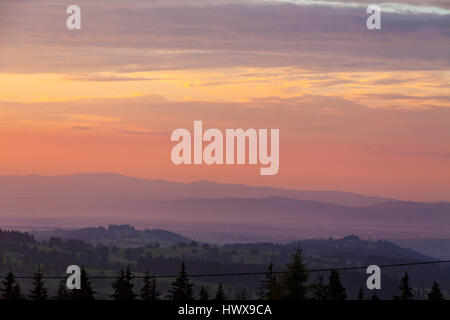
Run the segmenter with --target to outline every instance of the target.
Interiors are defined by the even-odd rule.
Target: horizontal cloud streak
[[[371,5],[379,5],[384,12],[409,13],[429,13],[445,15],[446,14],[450,14],[450,4],[445,0],[394,0],[390,1],[382,0],[356,0],[352,1],[338,0],[266,0],[268,1],[289,2],[298,4],[309,5],[335,6],[340,7],[361,7]]]
[[[450,67],[450,20],[446,17],[424,14],[418,15],[384,13],[382,20],[382,30],[372,32],[365,28],[366,11],[360,9],[305,6],[284,3],[272,4],[251,3],[245,4],[224,4],[197,6],[175,2],[170,6],[152,6],[136,0],[132,1],[125,7],[117,2],[93,1],[80,1],[83,11],[83,29],[77,33],[66,30],[64,23],[64,6],[58,2],[41,0],[29,5],[9,4],[7,16],[1,16],[5,27],[0,30],[0,42],[9,44],[0,51],[0,59],[7,62],[0,65],[0,72],[72,72],[131,71],[239,67],[274,67],[293,66],[305,69],[338,71],[361,70],[437,70]]]
[[[5,126],[13,125],[17,120],[19,126],[22,121],[34,122],[46,121],[49,126],[62,127],[78,127],[110,128],[123,133],[148,134],[166,134],[179,127],[191,126],[194,120],[201,119],[209,126],[218,128],[233,127],[258,127],[265,128],[276,127],[282,129],[284,134],[296,137],[310,137],[346,141],[350,140],[364,142],[376,141],[391,143],[406,141],[417,141],[426,142],[432,145],[442,143],[442,152],[447,152],[450,133],[448,122],[450,118],[450,108],[410,109],[374,109],[353,101],[338,97],[311,95],[305,95],[284,99],[276,97],[253,99],[245,102],[170,101],[158,96],[151,96],[115,99],[83,99],[65,102],[25,103],[0,102],[0,111],[5,110],[9,112],[2,117]],[[446,97],[420,97],[419,99],[437,99]]]
[[[167,80],[169,79],[157,78],[135,77],[124,77],[113,75],[108,76],[104,75],[91,74],[87,75],[77,75],[65,77],[64,80],[71,81],[86,81],[91,82],[89,81],[96,82],[115,82],[120,81],[118,82],[129,81],[154,81]]]

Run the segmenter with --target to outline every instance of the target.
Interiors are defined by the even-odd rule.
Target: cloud
[[[279,0],[283,1],[296,3],[315,4],[325,4],[329,5],[333,3],[338,4],[344,6],[351,6],[376,4],[381,6],[383,8],[403,12],[407,10],[415,12],[434,12],[442,14],[448,14],[448,10],[444,9],[450,9],[450,3],[446,0],[393,0],[389,1],[383,0],[356,0],[352,1],[334,0],[325,0],[327,1],[319,0]],[[445,10],[438,10],[443,9]]]
[[[64,78],[64,80],[71,81],[79,81],[106,82],[110,82],[143,81],[151,81],[170,80],[166,78],[159,78],[137,77],[125,77],[113,75],[107,75],[89,74],[87,75],[78,75],[68,76]]]
[[[328,80],[322,80],[314,81],[312,82],[312,86],[319,87],[328,87],[340,85],[351,84],[356,84],[357,82],[357,81],[346,79],[330,79]]]
[[[386,77],[388,78],[383,78],[381,79],[370,81],[370,84],[373,85],[386,85],[401,84],[417,81],[417,79],[409,78],[404,78]]]
[[[3,3],[3,7],[8,9],[8,15],[2,16],[3,26],[0,30],[0,41],[7,44],[0,52],[1,65],[0,72],[28,73],[43,72],[74,73],[127,72],[161,70],[229,68],[242,67],[294,67],[306,70],[341,71],[370,70],[440,70],[449,68],[450,32],[450,19],[446,16],[423,14],[405,14],[383,13],[381,30],[374,32],[367,30],[365,24],[366,12],[360,8],[338,8],[319,6],[305,6],[283,3],[245,2],[241,4],[220,1],[213,5],[196,5],[191,1],[174,1],[166,5],[133,0],[125,5],[118,1],[79,1],[83,11],[82,31],[69,31],[64,26],[65,8],[60,2],[39,0],[29,5],[13,2]],[[116,81],[129,79],[97,78],[92,81]]]
[[[164,136],[166,135],[168,136],[172,133],[168,132],[150,131],[146,131],[130,130],[120,129],[122,130],[118,130],[118,132],[127,134],[140,135],[149,135]]]
[[[395,155],[399,155],[408,157],[431,158],[437,158],[437,159],[441,158],[445,160],[450,159],[450,151],[434,149],[429,147],[428,148],[423,146],[419,148],[412,146],[395,146],[397,147],[391,146],[372,146],[368,145],[362,148],[368,152],[372,152],[376,153],[381,152],[388,154]]]
[[[92,130],[96,128],[93,127],[83,126],[74,126],[70,128],[71,130],[82,131]]]
[[[428,101],[430,100],[446,102],[450,102],[450,95],[441,95],[437,96],[433,95],[421,96],[408,95],[400,94],[387,94],[384,93],[380,94],[366,94],[365,96],[373,98],[389,100],[411,100]]]
[[[74,101],[37,103],[0,103],[0,109],[5,108],[11,110],[5,121],[20,128],[25,121],[27,125],[36,121],[47,121],[47,128],[55,127],[88,127],[92,130],[107,130],[122,134],[145,135],[165,135],[177,128],[191,127],[194,120],[204,120],[205,127],[226,128],[279,128],[285,136],[295,137],[299,139],[348,142],[352,141],[364,144],[371,144],[375,141],[380,142],[402,144],[406,141],[426,143],[430,145],[441,144],[441,152],[446,153],[448,149],[447,145],[450,138],[450,128],[447,123],[450,118],[450,107],[437,107],[426,109],[377,109],[369,108],[362,103],[339,97],[314,95],[304,95],[285,99],[277,97],[250,99],[245,102],[171,101],[155,96],[107,99],[82,99]],[[76,112],[76,118],[71,112]]]

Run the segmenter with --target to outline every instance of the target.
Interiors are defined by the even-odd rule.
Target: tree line
[[[339,272],[332,269],[326,283],[323,275],[319,275],[312,283],[308,282],[309,276],[301,249],[297,248],[282,274],[276,273],[273,264],[270,264],[264,278],[261,282],[258,298],[262,300],[347,300],[347,292],[341,281]],[[121,269],[116,279],[112,284],[113,294],[109,297],[114,300],[143,300],[148,301],[165,299],[170,300],[212,300],[221,301],[231,298],[226,296],[222,283],[218,284],[216,291],[211,296],[205,286],[201,285],[197,294],[194,293],[194,285],[187,274],[185,263],[182,262],[180,272],[171,284],[167,294],[163,296],[159,290],[156,278],[147,271],[142,279],[142,287],[137,293],[134,288],[135,279],[129,267]],[[37,300],[94,300],[96,293],[93,288],[86,269],[82,267],[80,277],[81,289],[75,290],[67,290],[65,279],[61,280],[55,296],[50,297],[46,287],[42,270],[40,266],[33,277],[33,287],[26,295],[22,290],[12,271],[8,272],[0,288],[0,299],[9,300],[20,300],[24,299]],[[413,300],[413,291],[410,285],[410,278],[406,272],[398,287],[400,294],[393,297],[394,300]],[[431,290],[428,294],[428,300],[444,300],[444,296],[438,284],[434,282]],[[370,297],[366,297],[363,289],[361,287],[357,296],[357,300],[380,300],[375,293]],[[234,298],[238,300],[245,300],[249,298],[244,290]]]

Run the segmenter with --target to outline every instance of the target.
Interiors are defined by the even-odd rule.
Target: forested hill
[[[121,268],[129,267],[134,274],[143,275],[148,269],[152,274],[163,275],[178,274],[181,263],[185,261],[188,274],[208,274],[265,272],[269,264],[273,262],[275,270],[282,271],[290,260],[292,252],[299,246],[303,249],[305,261],[309,270],[360,266],[418,262],[432,259],[411,250],[402,248],[385,241],[364,241],[354,235],[340,239],[316,240],[305,240],[284,245],[269,243],[243,244],[234,244],[219,246],[191,241],[168,245],[149,241],[144,245],[128,247],[119,247],[115,245],[95,244],[76,239],[52,237],[45,241],[38,241],[30,234],[12,231],[0,231],[0,275],[4,275],[11,270],[18,276],[34,275],[39,265],[47,276],[64,276],[67,266],[73,264],[85,266],[91,276],[116,276]],[[383,291],[379,296],[391,297],[396,292],[399,279],[407,271],[415,288],[429,289],[433,281],[437,281],[445,291],[450,289],[450,267],[446,265],[426,265],[383,269],[382,279],[383,283]],[[205,277],[195,280],[214,289],[221,281],[230,297],[244,289],[255,295],[259,288],[261,277],[257,276],[227,277]],[[367,277],[365,270],[359,270],[342,272],[342,279],[350,297],[355,295]],[[98,238],[103,239],[111,232],[123,235],[128,232],[133,236],[135,230],[127,226],[111,226],[107,228],[89,228],[91,234],[99,231]],[[109,297],[111,286],[109,280],[97,280],[95,285],[99,297]],[[170,281],[166,279],[160,283],[161,290],[165,292]],[[47,280],[51,290],[56,290],[58,282]],[[312,271],[309,276],[312,282],[319,274]],[[32,284],[23,281],[24,286]],[[146,232],[138,230],[139,234]]]
[[[0,228],[0,243],[14,242],[17,243],[36,243],[36,239],[35,241],[33,234],[32,236],[31,234],[13,230],[1,230]]]
[[[317,256],[330,258],[336,261],[354,261],[377,264],[388,263],[394,261],[431,261],[435,259],[422,254],[410,249],[400,247],[390,242],[384,241],[369,241],[361,239],[357,235],[353,235],[337,239],[310,239],[297,241],[286,244],[262,243],[255,243],[233,244],[225,245],[223,248],[241,250],[247,250],[255,252],[291,252],[299,246],[306,255],[313,257]]]
[[[168,245],[180,243],[188,243],[192,241],[191,239],[169,231],[160,229],[153,229],[137,230],[133,227],[129,225],[110,225],[107,227],[93,227],[67,230],[59,229],[47,231],[34,231],[33,233],[36,239],[41,241],[48,240],[53,237],[64,239],[75,239],[84,241],[92,244],[115,245],[121,247],[130,247],[143,246],[150,243],[158,243],[161,245]]]

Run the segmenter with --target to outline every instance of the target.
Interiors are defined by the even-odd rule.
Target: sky
[[[394,3],[360,0],[349,2],[336,1],[190,0],[149,1],[89,0],[66,1],[48,0],[0,0],[0,175],[35,174],[51,175],[84,172],[113,172],[138,177],[185,181],[207,180],[310,190],[339,190],[418,201],[450,201],[450,6],[448,1],[398,0]],[[280,128],[280,170],[276,176],[259,176],[259,166],[174,166],[170,159],[170,133],[177,128],[193,129],[193,120],[202,120],[204,128]],[[82,9],[82,30],[68,30],[65,25],[67,6],[76,3]],[[381,3],[381,30],[366,29],[367,4]]]

